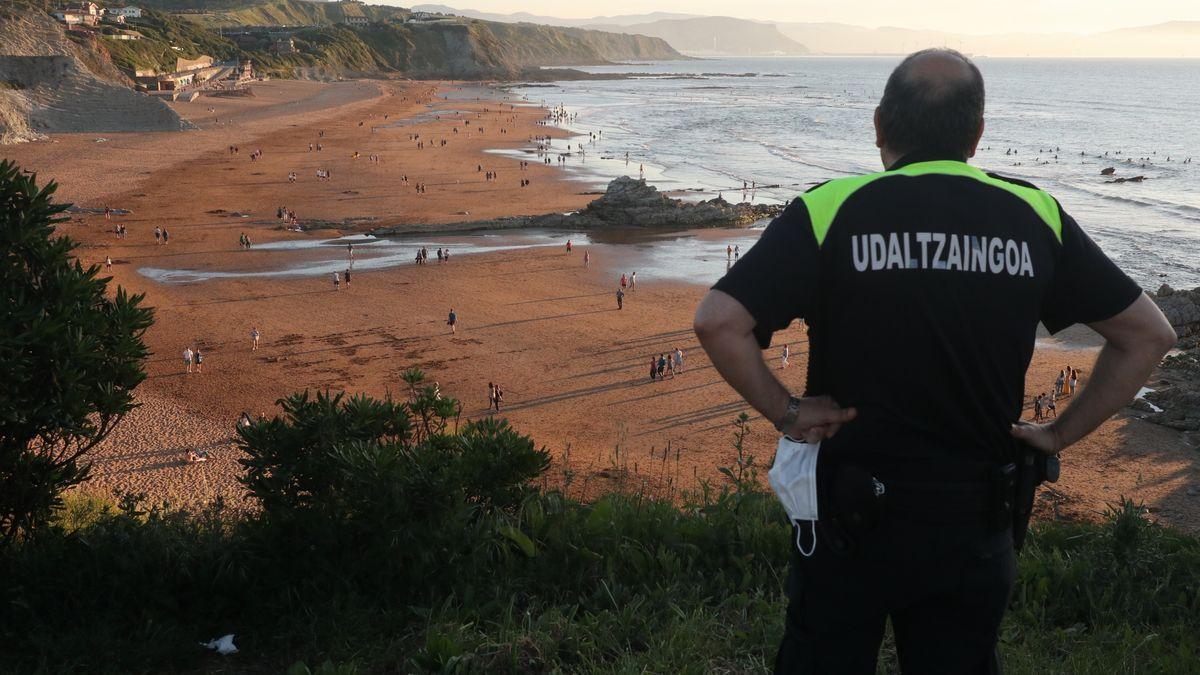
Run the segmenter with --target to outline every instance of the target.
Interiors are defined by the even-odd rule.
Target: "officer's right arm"
[[[755,332],[757,321],[738,300],[721,290],[712,290],[703,299],[696,313],[694,328],[701,344],[719,374],[753,407],[772,423],[784,418],[791,395],[771,372],[763,360]],[[841,425],[853,419],[856,413],[854,409],[842,409],[828,396],[803,398],[795,422],[786,432],[794,438],[803,438],[812,444],[836,434]]]
[[[788,407],[789,393],[764,363],[761,350],[769,345],[772,333],[786,327],[797,317],[807,315],[817,290],[819,250],[804,202],[798,199],[768,226],[759,240],[704,298],[697,310],[694,325],[697,336],[719,374],[752,406],[773,423],[783,418]],[[842,409],[829,397],[810,397],[803,400],[795,425],[786,432],[795,437],[815,442],[836,433],[841,424],[853,418],[855,411]]]

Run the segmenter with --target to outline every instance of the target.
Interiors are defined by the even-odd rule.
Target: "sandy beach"
[[[613,488],[673,493],[723,479],[717,469],[734,462],[731,421],[747,407],[713,370],[691,332],[691,317],[705,287],[642,275],[618,312],[613,294],[631,251],[621,243],[590,243],[591,266],[583,266],[583,248],[545,247],[456,257],[446,264],[410,265],[360,271],[338,291],[326,276],[241,277],[184,284],[156,283],[137,271],[143,267],[230,270],[276,269],[282,260],[303,260],[303,251],[241,249],[237,240],[243,232],[255,243],[327,239],[381,225],[437,226],[463,220],[575,210],[589,203],[588,186],[531,157],[528,169],[488,150],[531,148],[531,136],[562,133],[540,124],[544,113],[461,84],[357,81],[324,84],[289,81],[258,84],[253,97],[211,98],[172,105],[199,129],[180,133],[71,135],[5,148],[5,157],[60,183],[59,196],[84,207],[129,209],[130,215],[77,214],[61,230],[85,244],[79,253],[87,264],[112,258],[115,283],[145,295],[157,318],[146,338],[152,353],[136,409],[95,454],[94,475],[84,490],[131,490],[176,504],[201,504],[217,496],[239,501],[233,427],[240,412],[273,414],[277,398],[307,388],[383,395],[401,388],[400,372],[417,365],[449,395],[463,400],[466,418],[487,415],[487,382],[499,382],[506,392],[501,413],[556,457],[548,480],[583,498]],[[1195,451],[1174,431],[1123,414],[1066,453],[1063,479],[1038,498],[1042,517],[1089,518],[1122,496],[1146,502],[1155,518],[1193,530],[1200,530],[1200,499],[1186,492],[1200,480]],[[1027,399],[1049,389],[1060,367],[1075,366],[1086,381],[1098,350],[1090,331],[1078,329],[1064,339],[1041,342],[1028,375]],[[791,344],[791,365],[779,375],[793,391],[803,388],[806,354],[804,331],[794,324],[765,355],[776,368],[781,344]],[[667,381],[649,381],[648,360],[677,347],[684,351],[684,371]],[[770,424],[754,417],[750,444],[764,475],[775,442]],[[284,230],[275,213],[280,206],[294,211],[301,222],[327,221],[327,228],[303,233]],[[204,351],[204,373],[185,375],[180,354],[188,346]],[[190,448],[207,449],[212,460],[202,465],[184,461]],[[458,333],[451,335],[445,318],[452,307],[459,316]],[[154,227],[170,231],[170,244],[155,245]],[[251,328],[262,332],[261,348],[251,352]],[[117,222],[128,227],[125,240],[111,234]],[[708,234],[716,252],[725,246],[718,233]],[[331,180],[316,181],[317,169],[329,170]]]

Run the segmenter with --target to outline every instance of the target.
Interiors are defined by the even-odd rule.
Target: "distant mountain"
[[[892,27],[869,28],[837,23],[781,23],[776,25],[781,33],[808,46],[814,53],[833,54],[902,54],[933,46],[948,46],[971,54],[1001,57],[1041,56],[1046,57],[1200,57],[1200,22],[1170,22],[1157,25],[1129,28],[1093,34],[1057,33],[1018,33],[983,35],[973,35]]]
[[[809,53],[808,47],[780,33],[771,23],[745,20],[728,17],[706,17],[694,15],[656,12],[646,14],[580,19],[567,19],[523,13],[503,14],[456,8],[439,4],[414,5],[412,11],[448,14],[490,21],[511,23],[526,22],[548,25],[578,27],[601,31],[641,35],[663,39],[678,51],[695,55],[764,55],[771,54],[796,55]]]
[[[587,28],[612,32],[623,32],[661,38],[677,50],[691,55],[798,55],[810,53],[805,44],[796,41],[781,33],[773,24],[763,23],[727,17],[703,17],[697,18],[662,20],[646,23],[622,26],[611,24],[587,24]]]
[[[443,5],[422,5],[413,9],[420,11],[438,11],[502,22],[528,21],[550,25],[587,27],[663,38],[676,49],[696,55],[723,54],[806,53],[796,47],[800,44],[813,54],[903,54],[933,46],[949,46],[974,55],[1006,57],[1021,56],[1071,57],[1161,57],[1200,58],[1200,21],[1178,21],[1090,34],[1064,33],[1020,33],[980,35],[894,27],[871,28],[839,23],[808,23],[757,21],[656,13],[592,19],[567,19],[527,14],[494,14],[456,9]],[[768,27],[764,34],[755,34],[741,26],[706,26],[705,22],[713,19]],[[679,21],[695,21],[691,24],[670,24]],[[780,35],[791,42],[779,41]]]
[[[594,24],[602,24],[621,27],[652,22],[661,20],[695,18],[700,15],[663,12],[654,12],[645,14],[591,17],[584,19],[570,19],[539,15],[523,12],[505,14],[468,9],[459,9],[439,4],[424,4],[411,7],[412,11],[450,14],[483,20],[508,23],[525,22],[547,25],[573,27],[582,27]]]

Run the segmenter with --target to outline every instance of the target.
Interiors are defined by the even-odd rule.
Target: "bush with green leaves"
[[[0,337],[0,547],[48,523],[64,489],[82,482],[89,473],[85,455],[101,441],[134,405],[132,391],[144,378],[143,363],[148,353],[141,337],[152,322],[152,311],[142,306],[143,295],[130,296],[119,286],[111,297],[99,264],[85,268],[73,254],[78,245],[66,236],[55,236],[55,225],[64,221],[67,206],[53,202],[55,183],[39,188],[33,175],[24,174],[12,161],[0,162]]]
[[[545,469],[546,454],[499,419],[458,425],[458,406],[410,370],[406,401],[303,394],[283,399],[281,416],[253,424],[241,433],[254,509],[226,509],[221,503],[194,513],[142,506],[134,495],[114,507],[75,494],[60,514],[61,525],[0,554],[0,672],[60,671],[115,672],[462,673],[767,672],[783,631],[785,574],[793,546],[787,517],[773,496],[752,479],[756,464],[746,445],[746,418],[734,421],[735,463],[679,504],[645,493],[616,493],[586,503],[532,485]],[[1001,653],[1006,672],[1196,672],[1200,659],[1200,540],[1151,523],[1128,502],[1101,524],[1042,524],[1032,533],[1020,562],[1018,589],[1002,630]],[[234,632],[240,653],[223,658],[200,649],[198,642]],[[885,643],[880,672],[895,671],[895,648]]]

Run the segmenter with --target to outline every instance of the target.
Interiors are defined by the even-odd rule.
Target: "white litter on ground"
[[[208,649],[213,650],[222,655],[227,655],[237,653],[238,649],[233,642],[234,634],[229,634],[212,640],[206,643],[201,643],[202,646]]]
[[[1146,394],[1156,391],[1147,387],[1142,387],[1135,396],[1135,399],[1139,399],[1144,400],[1149,407],[1155,412],[1159,413],[1163,412],[1163,409],[1150,402],[1145,400],[1144,398]]]

